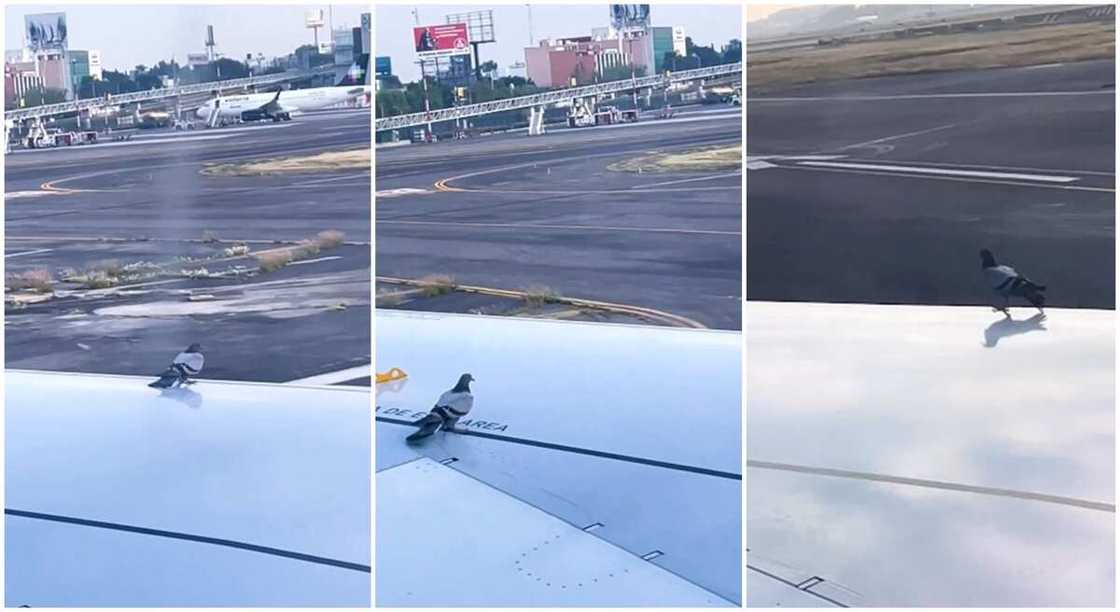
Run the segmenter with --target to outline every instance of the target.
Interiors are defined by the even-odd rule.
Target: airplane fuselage
[[[288,119],[295,113],[326,108],[342,103],[366,93],[368,86],[336,86],[285,91],[256,93],[220,96],[207,102],[196,111],[196,116],[204,119],[210,117],[216,104],[220,119],[255,120],[270,118],[275,120]]]

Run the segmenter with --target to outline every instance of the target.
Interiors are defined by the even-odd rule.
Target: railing
[[[186,95],[205,93],[212,91],[273,84],[312,77],[334,71],[334,66],[327,66],[308,71],[290,71],[282,73],[173,87],[148,90],[32,107],[9,110],[4,113],[5,121],[14,121],[76,112],[89,108],[134,103]]]
[[[380,118],[375,121],[375,131],[381,131],[477,116],[498,112],[528,108],[576,99],[650,87],[666,86],[671,83],[723,76],[742,72],[742,63],[734,63],[677,72],[666,75],[657,75],[550,91],[525,96],[423,112]]]

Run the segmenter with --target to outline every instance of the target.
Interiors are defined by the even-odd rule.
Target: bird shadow
[[[995,348],[1001,339],[1034,331],[1048,331],[1044,325],[1046,320],[1045,314],[1039,313],[1027,319],[1015,320],[1009,316],[1001,319],[989,325],[984,331],[984,346],[988,348]]]
[[[202,405],[203,401],[202,395],[186,387],[177,387],[175,388],[163,389],[158,397],[164,399],[169,399],[183,404],[192,409],[200,409]]]

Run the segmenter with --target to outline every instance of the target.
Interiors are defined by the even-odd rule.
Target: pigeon
[[[1004,307],[992,306],[997,311],[1003,312],[1005,316],[1010,317],[1010,297],[1015,296],[1024,298],[1039,310],[1040,314],[1044,314],[1043,309],[1045,297],[1046,286],[1038,284],[1021,275],[1013,267],[999,264],[990,250],[984,248],[980,253],[983,272],[986,279],[996,294],[1002,296],[1004,300]]]
[[[409,442],[416,442],[432,435],[441,428],[445,430],[452,430],[459,419],[469,413],[473,405],[473,396],[470,389],[470,383],[474,380],[471,374],[463,373],[453,388],[443,393],[428,414],[414,423],[419,429],[405,439]]]
[[[159,380],[149,383],[149,387],[165,389],[190,383],[189,376],[198,374],[203,369],[204,359],[200,344],[192,343],[187,349],[176,355],[171,364],[160,376]]]

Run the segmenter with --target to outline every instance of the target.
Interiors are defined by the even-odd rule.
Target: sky
[[[391,56],[394,73],[406,82],[418,80],[419,76],[412,39],[412,28],[416,23],[413,10],[418,10],[420,23],[425,25],[445,23],[445,15],[492,8],[497,42],[480,46],[480,61],[495,60],[504,71],[515,61],[524,61],[524,48],[530,44],[528,12],[526,4],[508,5],[384,5],[378,4],[374,13],[374,40],[375,56]],[[653,26],[683,26],[686,34],[699,46],[714,43],[717,50],[733,38],[741,40],[741,8],[737,5],[670,5],[653,4],[649,12]],[[600,4],[532,4],[532,36],[534,40],[589,35],[592,28],[609,26],[608,3]]]
[[[747,6],[746,17],[746,21],[750,22],[763,19],[776,12],[789,8],[811,6],[807,4],[751,4]]]
[[[70,48],[80,50],[101,49],[104,69],[129,70],[140,64],[150,66],[161,60],[175,59],[185,65],[187,53],[205,53],[206,25],[214,25],[216,51],[229,58],[243,60],[246,53],[263,54],[267,58],[286,55],[300,45],[313,43],[313,32],[304,26],[305,12],[315,9],[328,10],[328,5],[159,5],[8,5],[5,10],[5,50],[23,47],[24,16],[30,13],[66,12]],[[334,28],[360,26],[360,14],[370,10],[370,2],[345,5],[330,5]],[[325,27],[319,29],[320,40],[329,39],[329,30]]]

